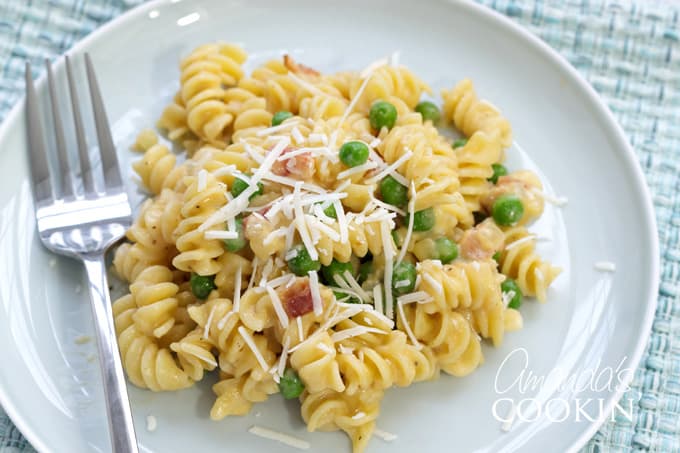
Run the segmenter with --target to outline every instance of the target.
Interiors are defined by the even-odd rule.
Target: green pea
[[[225,249],[230,252],[237,252],[242,249],[246,246],[247,242],[244,236],[243,227],[243,220],[240,216],[235,219],[236,232],[238,233],[238,237],[235,239],[225,239],[224,242]]]
[[[279,381],[278,387],[282,395],[285,399],[293,399],[299,397],[305,389],[305,386],[301,379],[295,370],[291,368],[287,368]]]
[[[432,123],[438,122],[441,116],[439,108],[433,103],[428,101],[422,101],[415,106],[415,111],[420,113],[424,121],[432,121]]]
[[[454,149],[465,146],[467,144],[468,140],[467,138],[461,138],[456,140],[455,140],[452,145],[452,146]]]
[[[272,120],[272,126],[277,126],[284,122],[287,119],[293,117],[292,113],[288,111],[278,111],[273,115]]]
[[[508,304],[508,308],[519,309],[522,302],[523,294],[519,286],[515,280],[509,278],[505,278],[507,279],[501,283],[501,289],[503,293],[508,294],[512,294],[512,298],[510,300]]]
[[[380,183],[380,191],[382,200],[391,205],[399,207],[404,206],[408,203],[408,188],[400,183],[390,175],[387,175]]]
[[[333,204],[331,204],[323,210],[324,214],[329,217],[335,219],[337,219],[337,215],[335,207]]]
[[[392,230],[391,233],[391,235],[395,245],[398,247],[401,247],[402,245],[402,238],[398,230]]]
[[[304,245],[301,244],[294,247],[297,252],[295,256],[289,259],[287,262],[290,271],[299,276],[307,276],[309,271],[318,271],[321,267],[319,260],[312,260],[307,250]]]
[[[379,130],[383,127],[390,129],[395,125],[397,117],[397,111],[394,105],[385,101],[376,101],[371,107],[369,113],[370,126],[375,130]]]
[[[511,194],[507,194],[499,197],[495,200],[492,206],[492,216],[495,222],[501,226],[513,226],[521,219],[524,213],[523,205],[519,197]]]
[[[321,271],[326,283],[333,286],[337,285],[335,278],[336,275],[340,276],[345,281],[344,274],[346,270],[351,274],[353,274],[353,267],[350,262],[344,263],[333,259],[331,263],[327,266],[322,266]]]
[[[413,231],[428,231],[434,227],[436,218],[435,213],[433,208],[427,208],[427,209],[415,212],[413,218]]]
[[[487,180],[495,184],[498,182],[498,178],[501,176],[507,175],[508,171],[506,167],[501,164],[495,163],[493,165],[492,163],[493,175]]]
[[[501,253],[499,250],[492,255],[492,259],[498,263],[496,264],[500,264]]]
[[[359,268],[358,279],[358,283],[362,284],[363,282],[367,280],[373,269],[373,263],[372,261],[368,261],[363,263],[362,263]]]
[[[209,295],[212,290],[216,288],[214,281],[214,276],[202,276],[195,273],[192,273],[190,277],[190,284],[192,292],[197,299],[206,299]]]
[[[403,261],[393,268],[392,284],[392,288],[394,296],[398,296],[412,292],[415,288],[415,284],[417,275],[416,269],[414,265],[405,261]],[[403,284],[404,280],[407,284]]]
[[[339,158],[347,167],[355,167],[363,164],[368,160],[369,154],[369,148],[365,143],[358,141],[351,141],[343,144],[339,151]]]
[[[231,194],[235,197],[239,195],[249,187],[249,183],[244,180],[237,177],[232,184],[231,190]],[[258,195],[260,195],[263,193],[264,187],[262,183],[258,182],[257,187],[258,185],[258,190],[249,197],[249,200],[251,200]],[[249,174],[245,176],[250,176]]]
[[[451,262],[456,259],[459,253],[458,246],[455,242],[445,237],[440,237],[442,238],[437,238],[434,242],[436,259],[439,259],[443,264],[447,264]]]

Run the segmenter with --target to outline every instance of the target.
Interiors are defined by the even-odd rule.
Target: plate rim
[[[652,263],[646,275],[650,282],[646,298],[646,311],[640,324],[642,332],[638,338],[630,359],[631,367],[637,370],[649,340],[658,302],[658,292],[660,280],[660,256],[658,231],[651,191],[634,151],[621,126],[603,100],[591,85],[568,60],[545,42],[526,28],[488,6],[483,5],[472,0],[442,0],[450,6],[466,8],[474,14],[496,23],[504,32],[513,34],[535,50],[544,58],[555,65],[575,81],[593,107],[596,115],[601,117],[609,127],[618,155],[622,157],[626,166],[632,171],[632,181],[636,189],[643,197],[642,209],[644,221],[643,225],[648,229],[647,242],[651,249]],[[84,53],[91,42],[110,33],[143,15],[149,10],[176,2],[172,0],[153,0],[130,9],[99,27],[78,41],[60,56],[67,55],[71,56]],[[13,423],[29,443],[39,452],[51,452],[49,448],[32,427],[28,417],[20,413],[4,387],[0,384],[0,404]],[[580,450],[602,426],[634,378],[635,372],[626,374],[614,391],[609,395],[602,417],[590,423],[566,451],[573,452]],[[19,117],[25,103],[25,95],[22,95],[12,108],[0,125],[0,142],[9,134],[10,126],[22,121]],[[42,75],[35,83],[43,85],[46,76]]]

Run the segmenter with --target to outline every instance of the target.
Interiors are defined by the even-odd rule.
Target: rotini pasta
[[[509,171],[500,163],[513,139],[509,123],[491,104],[479,100],[469,79],[443,93],[443,116],[468,138],[454,143],[440,130],[438,107],[421,99],[431,88],[407,68],[380,61],[363,70],[323,74],[286,56],[265,62],[246,75],[242,68],[248,55],[238,46],[221,43],[199,46],[180,62],[179,92],[163,112],[157,126],[189,153],[183,163],[153,131],[144,130],[133,145],[145,155],[132,166],[152,198],[143,203],[124,243],[117,248],[113,261],[115,272],[129,283],[129,293],[114,303],[115,324],[126,374],[132,384],[155,391],[183,389],[214,373],[212,420],[244,414],[274,393],[300,401],[301,414],[309,430],[342,430],[352,439],[354,453],[363,453],[375,429],[382,398],[386,390],[432,379],[443,373],[463,377],[484,363],[483,344],[500,345],[506,333],[524,327],[519,305],[526,296],[545,301],[551,284],[561,270],[535,255],[535,238],[526,228],[544,212],[544,193],[539,176],[525,170]]]
[[[452,121],[455,126],[469,138],[477,132],[483,132],[492,137],[496,137],[500,145],[505,148],[512,144],[512,133],[510,123],[503,117],[498,109],[489,102],[478,99],[471,80],[465,78],[451,90],[442,90],[442,96],[444,103],[444,116]]]
[[[501,270],[507,276],[516,280],[523,294],[536,297],[540,302],[545,302],[547,297],[547,289],[562,270],[541,259],[535,252],[535,238],[523,227],[515,227],[504,231],[505,242],[503,251],[500,256]]]

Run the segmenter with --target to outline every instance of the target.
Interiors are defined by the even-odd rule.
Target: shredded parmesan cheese
[[[382,294],[382,288],[380,284],[377,284],[373,289],[373,298],[375,311],[382,314],[384,311],[383,307]]]
[[[253,337],[251,335],[243,326],[239,326],[238,331],[241,335],[246,343],[253,353],[256,359],[264,371],[269,369],[268,365],[254,341]]]
[[[515,291],[510,290],[506,292],[502,292],[502,301],[505,307],[507,307],[510,302],[515,296],[516,295]]]
[[[205,239],[238,239],[238,234],[237,232],[222,230],[209,230],[204,233]]]
[[[248,430],[249,433],[266,439],[273,440],[292,447],[303,450],[307,450],[310,448],[310,444],[305,441],[286,434],[275,431],[255,425]]]
[[[156,430],[157,428],[157,421],[156,417],[152,415],[148,415],[146,418],[146,427],[147,431],[152,432]]]
[[[272,134],[295,126],[299,125],[299,120],[290,120],[292,121],[287,121],[279,125],[260,130],[255,134],[259,137]]]
[[[363,326],[357,326],[350,328],[335,332],[331,335],[331,339],[333,342],[337,342],[353,337],[369,333],[384,334],[388,333],[386,331],[375,328]]]
[[[389,174],[396,178],[395,179],[405,181],[405,178],[399,174],[399,178],[394,176],[398,168],[407,161],[413,156],[413,152],[406,148],[406,152],[398,159],[367,180],[366,179],[365,184],[372,184],[377,182],[381,180]],[[407,183],[403,185],[410,185]]]
[[[208,174],[206,170],[205,169],[201,169],[198,173],[197,180],[197,192],[201,192],[205,190],[207,186],[207,178]]]
[[[304,341],[304,336],[302,320],[302,316],[298,316],[296,319],[297,328],[298,332],[298,339],[300,343]]]
[[[289,322],[288,317],[283,307],[280,299],[277,293],[271,286],[267,285],[266,289],[278,318],[281,325],[284,329],[288,327]]]
[[[439,294],[443,294],[443,287],[441,283],[433,278],[430,274],[425,273],[421,275],[423,279],[424,280]]]
[[[301,144],[304,142],[304,138],[299,129],[298,129],[296,125],[291,131],[291,134],[297,144]]]
[[[345,271],[343,274],[344,279],[349,285],[360,297],[361,301],[369,301],[371,298],[369,294],[361,287],[349,271]]]
[[[404,305],[403,303],[398,301],[397,303],[398,315],[402,318],[403,325],[408,337],[416,348],[418,350],[422,349],[423,345],[418,342],[417,338],[413,332],[410,327],[407,319],[406,319],[403,307]]]
[[[309,282],[312,298],[313,304],[313,308],[315,315],[320,316],[323,312],[323,306],[321,297],[319,284],[318,275],[316,271],[308,271],[309,278]]]
[[[397,439],[397,435],[375,428],[373,433],[376,436],[387,442],[390,442]]]
[[[552,204],[558,207],[562,207],[568,204],[568,197],[557,197],[546,193],[538,188],[535,188],[531,190],[535,194],[543,198],[547,202]]]
[[[409,214],[409,219],[406,233],[397,261],[398,264],[400,264],[405,256],[409,246],[413,232],[414,225],[415,205],[417,194],[415,189],[415,185],[412,181],[410,186],[411,196],[408,206]]]
[[[615,272],[616,270],[616,264],[612,262],[606,261],[599,261],[594,264],[594,268],[599,271],[606,272]]]
[[[384,281],[385,298],[386,306],[385,314],[390,319],[394,318],[392,302],[392,288],[393,266],[394,251],[392,248],[392,239],[390,235],[389,227],[386,222],[381,222],[381,233],[385,258]]]
[[[271,150],[255,172],[250,178],[250,184],[247,188],[231,201],[211,215],[198,227],[198,231],[204,232],[215,225],[236,216],[245,210],[249,204],[249,197],[259,190],[257,184],[267,174],[271,173],[271,167],[276,159],[280,156],[284,149],[290,144],[290,140],[284,136]]]
[[[285,366],[287,361],[288,351],[290,343],[290,338],[286,337],[283,343],[283,348],[279,360],[277,370],[277,374],[282,377],[285,370]]]
[[[421,303],[425,303],[429,302],[433,300],[431,296],[427,293],[423,291],[418,291],[401,296],[397,298],[398,302],[404,304],[409,304],[415,302]]]
[[[337,174],[337,179],[344,179],[350,176],[368,171],[377,167],[376,163],[372,161],[369,161],[365,163],[348,169],[341,172]]]
[[[210,329],[217,305],[213,305],[213,306],[210,311],[208,318],[204,327],[203,336],[204,339],[209,339],[209,333]]]

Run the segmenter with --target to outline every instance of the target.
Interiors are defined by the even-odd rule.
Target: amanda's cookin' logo
[[[537,375],[530,368],[528,350],[518,347],[507,356],[498,368],[494,383],[495,392],[499,395],[492,407],[492,413],[495,419],[503,423],[502,428],[508,431],[515,421],[532,422],[544,416],[552,422],[560,422],[601,421],[607,416],[605,398],[578,398],[585,391],[605,392],[627,391],[633,369],[625,366],[628,357],[624,357],[615,367],[601,367],[600,359],[593,368],[570,374],[556,366],[548,375]],[[624,398],[616,403],[610,415],[612,420],[619,414],[632,422],[633,398]],[[559,394],[566,391],[577,397],[562,398],[558,396],[547,399],[525,397],[526,395],[539,393],[542,389],[553,390],[549,393]],[[519,393],[519,398],[510,397],[511,392],[515,394]],[[519,373],[510,371],[519,369]]]

